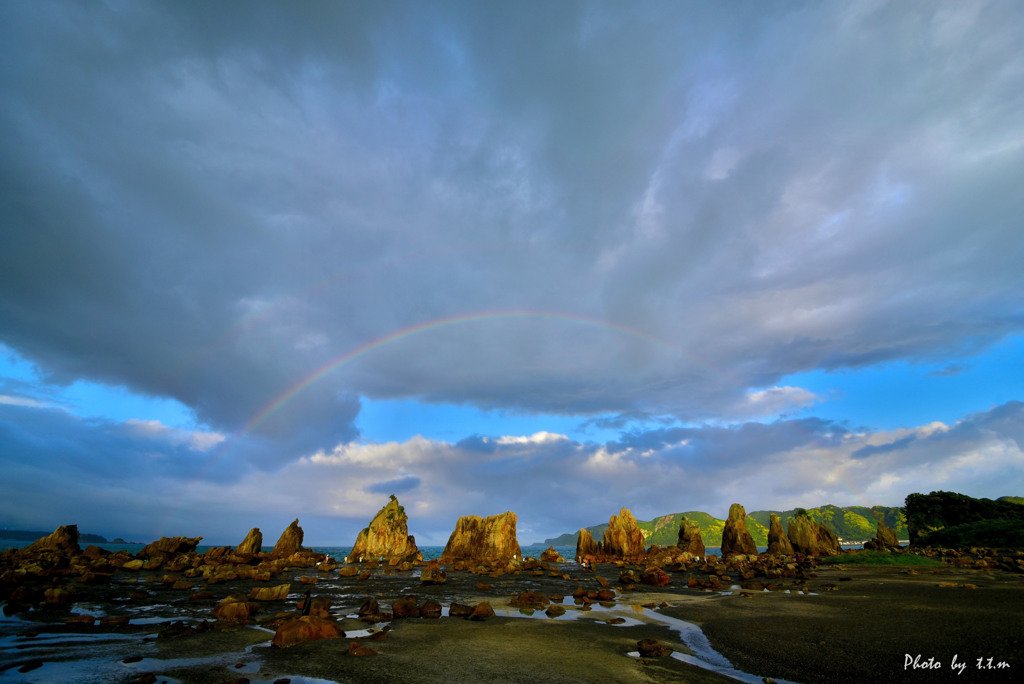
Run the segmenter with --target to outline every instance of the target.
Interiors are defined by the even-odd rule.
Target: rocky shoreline
[[[503,681],[760,681],[764,677],[802,682],[885,681],[933,681],[951,672],[952,656],[993,659],[994,668],[973,672],[984,681],[1012,681],[1023,667],[1024,635],[1017,615],[1024,604],[1024,553],[976,549],[969,552],[929,552],[944,563],[922,570],[820,564],[814,556],[732,554],[729,558],[682,558],[678,549],[653,549],[638,561],[597,562],[588,568],[546,552],[542,559],[454,560],[447,564],[395,558],[346,564],[302,548],[297,521],[281,536],[292,541],[251,555],[226,546],[195,553],[198,538],[163,538],[134,555],[77,547],[73,528],[62,528],[38,545],[0,553],[0,588],[4,617],[0,627],[0,681],[230,682]],[[945,663],[945,670],[903,668],[906,654]]]

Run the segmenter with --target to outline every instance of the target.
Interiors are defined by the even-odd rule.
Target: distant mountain
[[[18,541],[34,541],[48,536],[53,532],[16,530],[0,529],[0,539]],[[94,543],[108,543],[106,539],[100,535],[90,534],[79,534],[79,542]]]
[[[844,542],[859,542],[875,537],[878,520],[891,527],[899,539],[907,539],[909,535],[902,507],[877,506],[871,507],[827,505],[815,508],[804,509],[813,520],[824,523]],[[647,545],[670,546],[677,543],[680,522],[685,516],[700,527],[703,540],[706,546],[720,546],[725,522],[701,511],[690,511],[661,516],[649,521],[638,521],[638,526],[644,534]],[[784,511],[755,511],[747,514],[746,525],[757,546],[766,546],[771,512],[778,514],[785,530],[798,509]],[[545,540],[542,545],[567,546],[574,547],[577,542],[578,531]],[[608,524],[602,524],[586,528],[596,541],[600,541]]]

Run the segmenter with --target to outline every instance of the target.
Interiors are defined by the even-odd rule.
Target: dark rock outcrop
[[[405,510],[399,503],[395,496],[392,494],[388,502],[374,517],[368,527],[359,532],[349,557],[351,562],[361,558],[382,559],[386,561],[396,558],[402,561],[422,560],[422,555],[417,548],[414,537],[408,534],[407,524],[408,520]]]
[[[700,528],[697,524],[684,517],[680,522],[677,546],[682,553],[688,553],[699,558],[705,555],[705,547]]]
[[[59,526],[53,533],[34,542],[20,551],[26,555],[41,552],[56,552],[67,555],[80,553],[79,538],[79,533],[77,525]]]
[[[173,556],[194,552],[200,541],[202,541],[203,537],[188,538],[186,537],[177,536],[175,537],[163,537],[147,545],[137,553],[137,558],[156,558],[158,557],[169,558]]]
[[[272,558],[285,558],[301,550],[304,534],[303,530],[298,524],[298,519],[295,519],[283,532],[271,552]]]
[[[793,547],[787,535],[782,527],[780,517],[774,512],[770,514],[770,525],[768,535],[768,544],[767,553],[774,555],[792,555],[794,552]]]
[[[455,529],[451,535],[440,559],[441,563],[450,564],[459,561],[478,563],[504,564],[521,559],[521,552],[516,535],[517,515],[511,511],[484,518],[477,516],[464,516],[459,518]]]
[[[609,525],[604,532],[602,548],[603,553],[606,557],[627,560],[637,560],[645,556],[645,539],[642,532],[639,528],[636,520],[629,509],[623,507],[618,515],[611,515]]]
[[[756,545],[745,523],[746,514],[743,506],[738,503],[733,503],[730,507],[728,516],[722,533],[721,552],[723,557],[738,554],[752,555],[756,556],[758,552]]]

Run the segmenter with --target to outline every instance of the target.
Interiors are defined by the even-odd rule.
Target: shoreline
[[[1024,575],[1003,570],[962,568],[947,564],[923,568],[823,565],[773,591],[746,590],[728,583],[715,592],[686,587],[692,572],[672,571],[668,586],[624,588],[616,580],[626,565],[600,564],[591,572],[571,562],[548,565],[544,570],[492,578],[449,569],[446,584],[421,585],[417,569],[406,573],[374,565],[369,579],[347,578],[309,568],[287,569],[269,583],[241,580],[208,587],[211,597],[197,600],[165,583],[166,571],[118,571],[108,584],[83,585],[72,606],[34,607],[0,621],[0,682],[83,681],[134,682],[142,672],[154,672],[157,681],[219,684],[243,677],[268,684],[285,677],[295,684],[334,682],[543,681],[691,682],[762,681],[763,677],[802,683],[910,681],[1015,681],[1024,667],[1024,631],[1018,617],[1024,605]],[[211,609],[223,597],[281,583],[290,583],[287,599],[262,603],[258,623],[293,613],[305,590],[331,600],[330,611],[347,636],[279,649],[268,646],[274,628],[259,625],[219,626],[203,633],[166,635],[173,620],[195,625],[212,620]],[[497,615],[480,623],[452,617],[396,619],[369,625],[354,618],[360,603],[375,596],[383,607],[408,594],[443,604],[491,602]],[[508,600],[527,590],[560,597],[567,614],[551,619],[538,609],[528,616]],[[602,576],[615,591],[614,602],[575,605],[574,589],[598,590]],[[67,623],[68,618],[85,613],[103,616],[128,615],[131,624],[119,627]],[[669,657],[635,658],[639,639],[653,638],[676,652]],[[694,656],[714,663],[716,653],[736,670],[716,671],[693,663]],[[941,669],[904,668],[905,655],[941,663]],[[376,651],[375,657],[352,657],[348,651],[353,640]],[[976,658],[991,658],[1004,669],[978,670]],[[959,677],[950,670],[954,654],[970,668]],[[18,673],[20,664],[35,660],[43,664],[32,672]],[[686,635],[673,620],[689,622],[700,630]],[[130,592],[146,591],[146,599],[128,599]],[[136,663],[120,662],[134,655],[143,657]]]

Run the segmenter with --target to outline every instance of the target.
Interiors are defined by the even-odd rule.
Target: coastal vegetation
[[[941,566],[942,562],[937,559],[909,553],[895,553],[883,551],[857,551],[859,552],[826,557],[819,560],[823,564],[846,564],[876,566]]]
[[[771,513],[778,515],[784,529],[802,511],[814,522],[827,525],[841,541],[856,542],[868,540],[874,537],[879,520],[892,529],[900,539],[908,539],[906,519],[901,507],[874,506],[874,507],[826,505],[807,509],[798,508],[785,511],[756,511],[746,514],[745,524],[757,546],[767,546]],[[647,545],[668,546],[676,544],[680,521],[685,517],[700,528],[704,543],[709,546],[720,546],[726,522],[702,511],[689,511],[660,516],[650,521],[636,521],[643,534]],[[543,545],[568,546],[576,545],[576,532],[543,541]],[[601,538],[608,524],[585,527],[595,539]]]
[[[1024,547],[1024,508],[1021,497],[1004,497],[994,500],[984,498],[978,499],[954,492],[937,491],[926,494],[913,493],[907,496],[905,507],[909,530],[909,538],[912,545],[958,547],[975,546]]]

